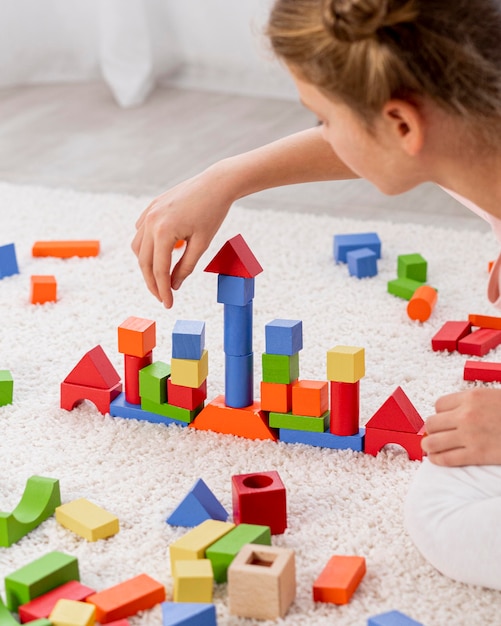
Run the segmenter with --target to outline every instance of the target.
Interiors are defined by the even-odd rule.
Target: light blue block
[[[15,247],[14,243],[6,244],[7,245],[0,246],[0,279],[9,276],[19,273]]]
[[[338,263],[340,262],[347,263],[347,252],[361,248],[368,248],[372,250],[376,253],[378,260],[381,256],[381,242],[378,233],[371,232],[367,233],[341,234],[334,235],[333,244],[334,260]]]
[[[207,603],[166,602],[161,603],[162,613],[162,626],[217,626],[215,605]]]
[[[422,623],[418,622],[402,613],[394,610],[386,613],[371,617],[368,619],[367,626],[423,626]]]
[[[276,319],[265,325],[265,352],[269,354],[275,354],[291,356],[300,351],[303,347],[303,329],[301,320]]]
[[[243,408],[253,404],[253,353],[241,356],[225,355],[225,404],[230,407],[237,408]]]
[[[166,521],[169,524],[174,526],[191,527],[197,526],[208,519],[212,519],[222,521],[227,521],[229,514],[206,484],[202,479],[198,479],[195,484],[185,497],[169,516]]]
[[[205,348],[205,322],[200,321],[178,320],[174,326],[172,334],[172,358],[195,360],[199,360],[202,356],[203,351]]]
[[[368,248],[360,248],[360,249],[349,251],[347,254],[347,261],[349,273],[351,275],[360,278],[372,277],[378,274],[377,261],[377,256],[375,252]]]
[[[356,451],[364,451],[365,428],[361,428],[358,434],[349,436],[340,436],[327,432],[320,433],[316,432],[284,429],[279,429],[279,440],[288,443],[301,443],[317,447],[321,447],[333,449],[350,449]]]
[[[231,305],[244,306],[253,300],[255,291],[255,279],[219,274],[218,277],[217,302]]]
[[[252,353],[253,331],[253,301],[244,306],[224,304],[224,353],[231,356],[242,356]]]

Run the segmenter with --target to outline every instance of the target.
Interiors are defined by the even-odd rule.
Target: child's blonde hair
[[[474,126],[498,128],[501,120],[501,2],[497,0],[276,0],[266,30],[274,52],[303,79],[319,88],[325,93],[346,103],[369,123],[390,98],[412,99],[426,95],[444,109],[467,120]]]

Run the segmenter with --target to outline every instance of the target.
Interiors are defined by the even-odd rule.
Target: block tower
[[[257,439],[276,439],[276,434],[268,426],[267,418],[261,411],[260,402],[254,402],[253,393],[253,368],[252,333],[254,286],[254,279],[263,269],[241,235],[237,235],[226,242],[204,270],[218,274],[217,300],[224,305],[225,394],[217,398],[208,404],[192,424],[196,428]]]

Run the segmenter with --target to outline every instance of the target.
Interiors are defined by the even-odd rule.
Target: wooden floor
[[[158,88],[143,106],[127,110],[118,108],[104,83],[7,87],[0,90],[0,180],[20,184],[70,188],[98,192],[120,192],[153,197],[178,182],[196,173],[218,159],[247,150],[315,124],[315,118],[299,104],[294,102],[253,98],[220,93]],[[428,223],[456,228],[489,229],[483,222],[435,186],[425,185],[399,197],[386,197],[365,181],[343,181],[286,187],[259,193],[240,202],[246,206],[388,220],[415,223]]]

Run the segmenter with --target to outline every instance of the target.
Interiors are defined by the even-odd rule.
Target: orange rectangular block
[[[100,242],[97,240],[57,240],[55,241],[36,241],[32,248],[32,256],[37,257],[56,257],[60,258],[81,257],[91,257],[98,256],[100,248]]]
[[[275,383],[262,381],[260,385],[261,393],[261,409],[265,411],[283,413],[289,413],[292,409],[292,384],[288,383]]]
[[[118,326],[118,352],[137,357],[143,357],[153,350],[156,344],[156,323],[152,320],[131,316]]]
[[[292,385],[292,413],[295,415],[301,415],[313,417],[320,417],[329,409],[329,391],[327,381],[301,380]]]
[[[165,600],[166,594],[164,586],[146,574],[141,574],[112,587],[91,595],[87,597],[86,601],[95,605],[96,609],[95,620],[103,624],[108,623],[134,615],[140,611],[152,608]]]
[[[313,585],[313,598],[315,602],[321,602],[337,604],[347,604],[366,573],[366,563],[364,557],[354,556],[335,555],[331,557],[327,564]]]
[[[487,328],[497,330],[501,330],[501,317],[489,316],[485,315],[473,314],[469,314],[468,321],[474,326],[482,328]]]
[[[57,299],[57,283],[55,277],[51,275],[31,275],[31,283],[30,300],[32,304],[43,304],[47,302],[55,302]]]

